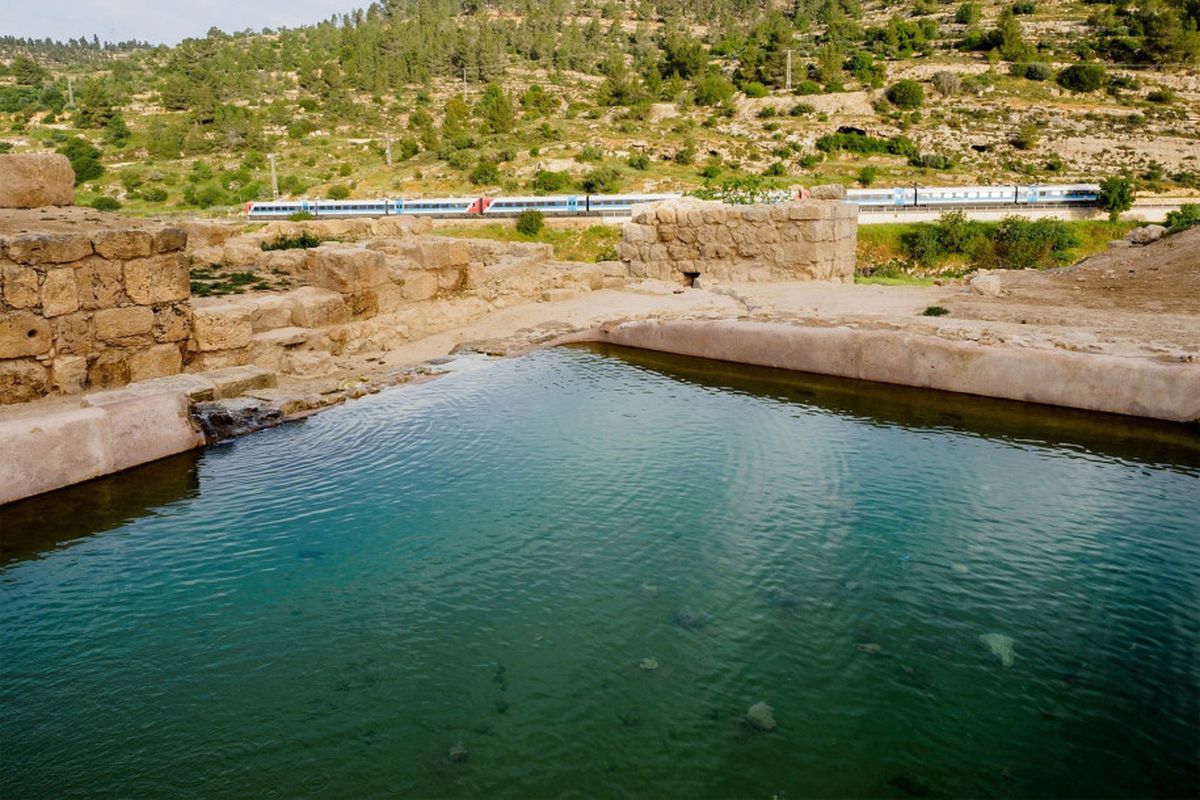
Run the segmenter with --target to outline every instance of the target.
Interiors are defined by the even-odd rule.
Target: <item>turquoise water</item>
[[[463,361],[444,379],[383,393],[309,419],[0,511],[0,797],[193,797],[1075,797],[1194,796],[1200,783],[1200,450],[1194,430],[629,352],[561,348],[501,362]],[[778,727],[766,733],[743,719],[755,703],[769,703]],[[985,644],[990,633],[1012,639],[1009,663]]]

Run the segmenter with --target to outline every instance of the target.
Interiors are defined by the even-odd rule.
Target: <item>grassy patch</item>
[[[935,286],[935,279],[931,277],[922,277],[911,275],[873,275],[869,276],[855,274],[854,283],[862,285],[901,286]]]
[[[511,242],[537,242],[551,245],[556,259],[571,261],[593,262],[615,256],[614,248],[620,237],[620,228],[603,225],[579,226],[546,226],[533,236],[526,235],[517,231],[514,224],[497,222],[478,225],[450,224],[436,227],[434,233],[441,235],[464,238],[480,238]]]

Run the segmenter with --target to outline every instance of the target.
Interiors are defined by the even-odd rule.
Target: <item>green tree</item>
[[[906,79],[893,84],[887,91],[887,99],[899,108],[910,109],[920,107],[924,100],[924,90],[920,83],[914,80]]]
[[[1106,72],[1100,64],[1081,63],[1072,65],[1064,69],[1058,74],[1056,81],[1059,85],[1073,92],[1081,93],[1095,91],[1103,86],[1106,78]]]
[[[50,73],[26,55],[19,55],[13,59],[9,67],[9,71],[15,79],[16,84],[20,86],[39,87],[48,79]]]
[[[1099,194],[1097,202],[1098,206],[1109,213],[1110,220],[1117,221],[1120,215],[1131,208],[1135,199],[1135,195],[1133,183],[1130,179],[1120,176],[1111,176],[1100,183]]]
[[[977,25],[980,21],[982,17],[982,10],[978,2],[964,2],[957,8],[955,16],[955,22],[962,25],[971,26]]]
[[[482,97],[478,105],[478,112],[488,130],[492,133],[497,134],[509,133],[513,130],[515,123],[515,114],[512,101],[498,84],[491,83],[486,86]]]

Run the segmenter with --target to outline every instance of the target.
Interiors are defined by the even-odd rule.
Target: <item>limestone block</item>
[[[24,233],[16,236],[8,240],[6,248],[7,257],[16,263],[31,265],[54,263],[68,263],[80,260],[91,254],[93,250],[91,240],[84,235]]]
[[[404,300],[415,301],[426,300],[432,298],[437,294],[439,287],[438,277],[434,272],[410,270],[403,273],[402,295]]]
[[[285,294],[291,306],[293,324],[301,327],[314,328],[346,322],[349,318],[349,310],[340,294],[330,290],[313,287],[304,287]]]
[[[330,374],[335,371],[336,367],[331,352],[318,350],[287,351],[284,361],[284,368],[286,372],[305,377],[317,377]]]
[[[274,372],[254,365],[243,365],[230,367],[208,371],[203,376],[215,385],[215,398],[221,399],[239,396],[254,389],[271,388],[276,385],[276,376]]]
[[[54,317],[59,316],[77,311],[79,307],[79,300],[75,276],[75,270],[71,268],[48,269],[41,290],[41,302],[43,315],[47,317]]]
[[[157,229],[152,234],[152,252],[159,254],[171,252],[182,251],[186,249],[188,239],[186,231],[180,227],[170,226]]]
[[[127,261],[124,266],[125,292],[133,302],[144,305],[151,305],[187,299],[190,295],[189,274],[186,259],[180,251],[146,258],[140,258]]]
[[[81,355],[60,355],[54,359],[51,365],[51,380],[55,391],[65,394],[78,394],[82,392],[87,380],[87,358]]]
[[[192,353],[185,368],[189,372],[205,372],[230,367],[250,364],[252,357],[251,347],[247,346],[238,349]]]
[[[47,394],[50,390],[49,371],[42,363],[32,358],[22,358],[18,359],[0,359],[0,404],[7,404],[31,401]],[[0,436],[0,449],[4,443]],[[4,490],[0,485],[0,493]]]
[[[292,304],[285,295],[263,295],[247,299],[246,304],[250,309],[251,320],[253,331],[258,332],[287,327],[292,324]]]
[[[122,266],[119,262],[113,262],[97,257],[91,257],[82,262],[76,269],[76,283],[82,308],[91,310],[116,306],[126,299],[123,289]]]
[[[199,247],[188,249],[188,256],[192,264],[202,266],[215,265],[219,266],[222,262],[224,251],[223,246],[217,246],[213,247]]]
[[[162,393],[118,402],[105,406],[102,410],[106,417],[113,471],[118,471],[203,445],[203,436],[190,424],[188,399],[183,393]]]
[[[374,297],[374,304],[377,314],[387,314],[392,313],[399,309],[403,301],[403,292],[401,286],[395,283],[385,283],[369,291]]]
[[[57,317],[50,320],[54,349],[58,355],[76,355],[85,356],[92,352],[95,338],[91,312],[81,311]]]
[[[211,381],[200,375],[177,374],[171,376],[152,379],[128,384],[118,389],[90,393],[81,401],[85,407],[105,407],[128,399],[166,393],[180,393],[194,401],[210,401],[215,399],[215,386]]]
[[[193,221],[180,223],[178,227],[185,233],[189,247],[194,248],[219,247],[224,245],[235,232],[234,228],[228,225],[210,222]]]
[[[261,261],[264,254],[259,243],[239,237],[227,242],[223,248],[220,263],[229,268],[242,269],[253,268]]]
[[[569,300],[578,296],[583,290],[577,287],[571,287],[569,288],[554,288],[544,290],[541,294],[541,298],[542,302],[559,302]]]
[[[465,267],[470,261],[469,249],[464,242],[447,238],[418,240],[410,243],[398,254],[404,256],[421,268],[428,269],[442,269],[454,267]]]
[[[676,240],[679,226],[674,224],[660,224],[657,228],[657,242],[670,243]]]
[[[253,334],[250,309],[245,306],[234,303],[221,303],[193,309],[193,337],[197,348],[201,353],[245,348],[250,344]]]
[[[173,344],[157,344],[145,349],[132,353],[129,358],[130,381],[138,381],[178,374],[182,368],[182,357],[179,345]]]
[[[287,250],[269,251],[262,254],[261,263],[265,268],[273,272],[279,272],[291,275],[302,275],[305,270],[306,251],[302,249],[291,249]]]
[[[94,387],[107,388],[122,386],[130,382],[129,355],[128,351],[117,349],[103,351],[89,361],[88,374],[88,384]]]
[[[155,308],[154,313],[153,335],[156,342],[178,342],[188,339],[191,334],[192,324],[192,313],[190,304],[183,302]]]
[[[145,257],[151,255],[153,251],[153,235],[148,231],[132,228],[103,230],[95,234],[92,239],[95,252],[106,259],[115,260],[122,260]]]
[[[27,311],[14,311],[0,315],[0,359],[8,359],[39,355],[49,352],[52,343],[51,327],[48,321],[40,316]]]
[[[30,268],[8,263],[3,266],[2,274],[3,276],[4,302],[16,309],[32,308],[37,306],[40,298],[37,272]]]
[[[153,310],[147,307],[133,306],[98,310],[94,316],[95,330],[97,337],[106,341],[114,342],[129,338],[149,335],[153,331],[154,319]]]
[[[653,242],[658,241],[659,235],[659,229],[652,225],[639,224],[631,222],[626,224],[623,229],[623,239],[627,242]]]
[[[839,184],[826,184],[812,187],[810,190],[810,195],[813,200],[845,200],[847,193],[846,186]]]
[[[667,204],[658,207],[655,211],[655,219],[660,224],[675,224],[677,221],[677,216],[676,209]]]
[[[980,274],[972,278],[969,284],[973,292],[984,296],[997,297],[1001,296],[1001,281],[1000,276],[993,274]]]
[[[390,280],[385,257],[382,253],[361,248],[338,248],[318,247],[307,251],[306,266],[312,285],[347,294],[377,286]]]
[[[35,208],[47,206],[69,206],[73,204],[75,174],[68,159],[61,154],[33,153],[0,155],[0,208]]]
[[[16,418],[0,424],[0,505],[5,503],[99,476],[112,471],[103,409],[73,409],[57,413]]]

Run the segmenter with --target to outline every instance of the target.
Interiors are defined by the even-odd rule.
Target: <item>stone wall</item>
[[[811,200],[769,205],[726,205],[719,202],[685,198],[649,206],[636,207],[631,221],[624,226],[623,239],[618,245],[618,255],[628,266],[631,277],[692,283],[693,279],[727,281],[821,280],[851,282],[854,274],[858,206],[836,200]]]
[[[191,334],[188,267],[184,254],[186,235],[180,228],[131,220],[86,209],[6,210],[0,218],[0,403],[23,402],[54,392],[73,394],[92,387],[114,387],[133,381],[178,373],[182,368],[185,345]]]

